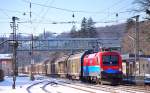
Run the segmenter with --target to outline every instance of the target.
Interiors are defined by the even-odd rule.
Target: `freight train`
[[[33,72],[35,74],[45,74],[51,76],[55,76],[64,78],[75,79],[79,80],[86,81],[94,82],[104,84],[102,83],[108,82],[112,84],[116,83],[120,83],[122,80],[122,61],[121,56],[118,52],[114,51],[100,51],[96,53],[91,53],[88,51],[80,53],[69,55],[70,56],[65,56],[61,58],[59,58],[53,62],[47,62],[49,61],[42,63],[34,64],[33,68],[32,66]],[[29,66],[24,67],[19,69],[23,71],[21,72],[29,73],[31,67]]]

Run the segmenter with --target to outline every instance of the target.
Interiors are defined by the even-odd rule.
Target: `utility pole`
[[[12,62],[13,74],[13,83],[12,88],[15,89],[16,83],[15,85],[16,81],[16,75],[18,74],[17,71],[16,59],[17,51],[16,52],[18,45],[18,43],[16,39],[16,31],[18,26],[16,26],[16,20],[18,20],[20,19],[16,17],[12,17],[12,21],[14,22],[11,22],[11,26],[13,30],[13,34],[12,32],[13,36],[13,40],[12,44],[13,48],[13,58]]]
[[[132,17],[135,18],[136,21],[135,26],[135,36],[136,34],[135,39],[135,57],[136,63],[139,62],[138,67],[139,65],[138,70],[139,70],[138,74],[140,74],[140,65],[139,52],[139,15]]]
[[[133,38],[135,41],[135,61],[134,66],[135,76],[138,75],[140,75],[140,65],[139,52],[139,15],[133,17],[131,18],[135,18],[135,39]],[[136,70],[138,64],[138,73]]]
[[[135,17],[136,21],[136,47],[137,51],[136,49],[137,53],[137,61],[139,62],[138,66],[139,64],[139,76],[140,74],[140,65],[139,52],[139,15],[138,15]]]
[[[34,80],[34,76],[33,73],[34,75],[33,70],[34,61],[33,54],[33,42],[34,38],[33,37],[33,33],[31,36],[31,66],[30,70],[31,68],[30,76],[30,80],[34,81],[32,80]]]
[[[34,80],[35,79],[33,73],[33,67],[34,63],[33,52],[33,38],[34,40],[33,35],[32,33],[31,38],[31,66],[30,70],[31,68],[30,76],[30,80]],[[29,5],[30,9],[30,23],[32,26],[32,20],[31,19],[32,15],[31,8],[32,7],[31,0],[30,1],[30,7]]]
[[[135,74],[135,83],[138,85],[143,85],[144,83],[144,79],[145,78],[141,77],[141,70],[140,72],[141,68],[140,65],[141,67],[140,58],[139,51],[140,45],[139,47],[140,43],[139,45],[139,38],[140,40],[139,35],[139,15],[132,17],[135,18],[136,23],[135,24],[135,61],[136,61],[134,66],[137,68],[137,70],[135,72],[136,76]],[[135,66],[135,65],[136,65],[137,66]]]
[[[32,23],[31,19],[32,15],[31,8],[32,4],[31,6],[31,0],[30,1],[30,23]]]

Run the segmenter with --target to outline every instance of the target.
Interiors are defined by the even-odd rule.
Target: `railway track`
[[[111,89],[113,88],[101,86],[102,87],[94,87],[96,86],[92,84],[80,83],[82,84],[76,83],[70,83],[62,81],[59,82],[65,83],[69,85],[75,86],[82,87],[89,89],[95,90],[98,91],[111,92],[111,91],[115,93],[117,93],[113,90]]]
[[[59,82],[60,85],[71,88],[83,91],[89,93],[97,93],[95,92],[94,91],[94,90],[85,89],[85,87],[78,87],[73,85],[65,84],[60,84]]]
[[[118,89],[122,91],[125,91],[135,93],[139,92],[140,93],[150,93],[150,87],[148,85],[149,89],[145,87],[141,86],[125,86],[121,85],[113,88],[115,89],[119,90]]]
[[[122,92],[121,93],[123,92],[130,93],[150,93],[150,90],[147,90],[147,88],[139,86],[127,86],[119,85],[115,86],[105,85],[92,85],[92,88],[100,89],[105,90],[113,91],[118,93]],[[149,86],[149,88],[150,88],[150,87]]]
[[[63,91],[58,90],[60,86],[61,88],[63,86],[65,88],[69,88],[80,91],[82,93],[82,92],[85,93],[96,93],[96,92],[82,88],[77,87],[73,86],[69,86],[65,84],[59,83],[52,81],[40,81],[42,82],[38,82],[31,85],[26,88],[27,92],[30,93],[54,93],[52,92],[57,93],[63,93]],[[34,88],[38,89],[36,91],[31,89],[36,89]],[[47,87],[52,87],[50,88],[45,88]],[[55,84],[56,86],[54,86]],[[57,86],[57,88],[55,87]],[[64,93],[66,93],[65,91]]]
[[[73,89],[78,90],[81,92],[90,93],[96,93],[96,92],[82,88],[77,87],[68,85],[63,83],[49,82],[51,83],[47,83],[44,87],[43,85],[43,90],[47,93],[53,93],[45,88],[49,85],[51,86],[56,85],[58,86],[56,87],[62,87],[63,86],[65,88],[69,88]],[[57,90],[57,93],[61,93],[61,92]]]
[[[116,86],[104,85],[97,85],[85,83],[73,82],[73,84],[77,86],[84,87],[96,90],[99,90],[107,92],[122,93],[126,92],[127,93],[150,93],[150,86],[142,87],[144,86],[128,86],[120,85]],[[61,82],[68,83],[66,84],[71,84],[72,85],[70,82],[72,81],[68,82],[60,81]]]
[[[99,91],[101,91],[109,93],[150,93],[150,86],[142,86],[124,85],[111,86],[109,85],[101,85],[95,84],[97,85],[86,83],[79,81],[64,80],[59,79],[57,80],[47,80],[39,82],[38,82],[27,87],[27,89],[28,93],[38,93],[34,91],[33,92],[32,88],[40,88],[40,91],[42,91],[42,93],[52,93],[54,92],[59,93],[63,93],[63,90],[61,90],[62,87],[68,89],[68,88],[80,91],[79,93],[81,92],[90,93],[99,93]],[[66,93],[65,91],[64,93]]]
[[[48,81],[40,81],[42,82],[38,82],[31,85],[26,88],[27,92],[30,93],[35,93],[33,92],[32,91],[33,87],[35,87]]]
[[[44,93],[50,93],[52,92],[48,90],[45,88],[49,85],[51,85],[51,86],[57,83],[49,82],[43,86],[42,89],[44,91],[46,92]]]

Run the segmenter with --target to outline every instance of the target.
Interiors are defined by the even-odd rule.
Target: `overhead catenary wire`
[[[6,12],[14,13],[23,14],[23,15],[30,14],[30,12],[28,11],[22,11],[9,9],[4,8],[0,8],[0,11],[5,11],[5,13],[6,14],[8,15],[7,18],[9,16]],[[36,15],[38,15],[34,12],[31,13]],[[10,18],[11,20],[11,17]]]
[[[117,5],[122,3],[124,1],[126,0],[120,0],[116,2],[111,5],[102,11],[107,11],[107,10],[109,11],[107,12],[109,17],[111,14],[116,14],[114,15],[121,13],[131,12],[129,11],[117,12],[110,12],[110,7],[112,10],[112,7],[117,6]]]
[[[51,5],[42,4],[33,2],[29,2],[29,0],[21,0],[27,3],[32,3],[30,4],[39,6],[44,7],[48,7],[48,10],[50,8],[63,11],[68,12],[70,12],[74,14],[75,13],[82,13],[95,14],[100,14],[104,15],[109,13],[105,11],[90,11],[78,10],[74,10],[63,8],[56,7]],[[118,20],[120,17],[119,16],[120,14],[129,13],[133,12],[133,10],[125,10],[123,11],[111,12],[110,11],[108,16],[111,15],[119,15],[117,16],[116,17],[115,21],[118,22]],[[124,1],[120,0],[118,1],[112,5],[110,6],[113,7],[115,5],[117,5],[123,2]],[[42,19],[43,22],[43,16],[42,18],[39,18]],[[127,0],[123,0],[125,1]],[[40,20],[38,20],[40,21],[42,20]],[[45,17],[44,18],[45,20]]]
[[[50,8],[48,7],[46,11],[44,13],[43,10],[44,12],[43,6],[42,8],[39,14],[42,14],[41,12],[43,12],[43,15],[41,15],[41,17],[39,21],[39,22],[43,22],[43,20],[44,20],[46,15],[48,12]],[[51,0],[50,4],[48,1],[50,0],[48,0],[44,3],[46,4],[49,3],[49,5],[53,5],[51,4],[55,1],[53,0]],[[37,16],[38,18],[40,17],[38,16]],[[36,17],[35,19],[37,19]]]
[[[49,22],[36,22],[32,21],[32,23],[41,24],[73,24],[74,23],[81,24],[81,22],[79,21],[65,21],[55,22],[57,21]],[[93,22],[96,24],[97,23],[112,23],[117,21],[111,20],[108,21],[97,21]],[[30,23],[30,21],[21,21],[23,22],[19,22],[17,23],[23,24]],[[120,20],[120,21],[124,21],[122,20],[124,19]]]
[[[9,9],[0,8],[0,11],[4,13],[5,10],[5,15],[8,17],[9,16],[6,12],[6,11],[9,12],[17,13],[21,13],[24,14],[22,13],[30,14],[30,12],[26,11],[10,10],[11,9]],[[133,10],[125,10],[125,11],[111,12],[109,13],[111,14],[121,13],[119,14],[123,13],[130,13],[135,11]],[[80,11],[78,12],[86,13],[90,13],[90,14],[94,13],[95,15],[95,13],[100,14],[106,14],[108,12],[94,12],[86,11],[88,12],[84,11],[85,12]],[[33,12],[31,13],[34,14],[37,16],[39,16],[39,15]],[[11,18],[12,17],[9,18],[10,20]],[[141,10],[140,12],[142,12]],[[70,12],[70,11],[69,10],[69,12]],[[77,12],[77,11],[76,10],[76,12]],[[73,13],[74,13],[74,12],[73,11]]]
[[[0,9],[1,10],[9,12],[22,13],[23,13],[23,11],[15,10],[13,10],[1,8]],[[30,12],[25,12],[28,13]]]
[[[104,14],[108,12],[96,11],[92,11],[78,10],[74,10],[63,8],[56,7],[51,5],[50,6],[48,5],[42,4],[31,2],[31,4],[36,5],[43,7],[48,7],[54,9],[63,11],[67,12],[78,13],[82,13],[95,14]],[[127,10],[123,11],[120,11],[116,13],[122,13],[131,12],[134,10],[128,11],[130,10],[125,11]],[[29,3],[29,1],[23,0],[21,0],[27,3]],[[114,13],[115,15],[116,12],[111,12],[112,15]]]
[[[69,12],[71,14],[75,14],[76,18],[77,16],[76,14],[82,13],[91,14],[104,14],[104,15],[108,12],[104,11],[98,11],[90,10],[92,11],[77,10],[67,9],[67,12],[65,8],[61,8],[57,7],[51,5],[47,3],[47,5],[46,6],[42,6],[46,4],[39,4],[41,5],[32,4],[35,2],[31,2],[31,3],[33,7],[32,6],[33,10],[32,8],[32,22],[36,24],[43,24],[39,26],[42,26],[40,27],[44,26],[48,26],[44,24],[60,25],[58,24],[62,25],[60,24],[65,25],[72,24],[73,22],[70,18],[70,21],[57,20],[56,18],[56,20],[52,19],[52,21],[45,16],[44,17],[44,19],[42,16],[42,14],[44,15],[44,13],[45,12],[46,14],[48,10],[49,12],[49,9],[52,9],[50,8],[58,10],[65,11],[64,13]],[[29,24],[30,22],[29,17],[30,12],[29,10],[25,11],[19,10],[21,11],[13,9],[12,10],[10,9],[6,9],[2,8],[2,10],[7,14],[4,14],[8,17],[9,12],[15,13],[19,13],[23,14],[25,12],[27,14],[28,18],[29,19],[26,19],[22,18],[19,23],[23,25],[30,25]],[[110,23],[114,23],[116,22],[115,18],[114,20],[109,20],[101,21],[98,19],[99,20],[95,20],[96,25],[98,24],[105,23],[103,24],[108,25]],[[120,14],[129,13],[133,12],[133,10],[122,10],[114,12],[110,11],[110,14],[116,14],[116,13]],[[47,8],[47,11],[46,11],[42,11],[43,13],[41,13],[37,13],[40,11],[34,11],[34,8],[34,7],[43,8],[46,10]],[[37,29],[35,30],[40,30],[37,25],[32,24],[32,26],[33,26]],[[80,20],[78,18],[77,21],[76,21],[73,23],[81,24]],[[1,21],[3,22],[0,22],[1,23],[11,23],[9,22]],[[37,18],[36,17],[34,14],[34,12],[37,14],[38,14]],[[122,18],[121,21],[119,17],[118,23],[122,21]],[[40,21],[42,18],[45,20],[42,20],[40,23]],[[34,19],[36,18],[36,19],[38,20],[33,20]],[[56,8],[52,8],[52,7],[54,7]],[[123,19],[126,20],[126,18]],[[51,7],[49,6],[53,6]],[[27,26],[23,26],[25,27]],[[29,3],[28,4],[29,6]],[[27,20],[29,21],[26,21]],[[48,21],[49,20],[51,21]]]
[[[30,2],[26,0],[22,0],[22,1],[36,5],[43,6],[41,7],[46,7],[56,9],[68,12],[74,12],[72,13],[76,12],[83,13],[98,14],[104,14],[108,12],[104,12],[96,11],[98,12],[94,11],[93,12],[91,11],[87,11],[79,10],[77,11],[69,9],[61,8],[55,7],[50,5],[40,4],[32,2]],[[31,13],[27,11],[28,12],[25,12],[17,10],[13,10],[0,8],[2,10],[4,10],[10,12],[23,13]],[[123,13],[127,13],[135,11],[133,10],[125,10],[125,11],[111,12],[110,13],[110,14],[114,14],[119,13],[117,14]],[[116,3],[120,4],[121,3],[116,2],[115,4],[118,4]],[[120,0],[119,2],[121,2]],[[113,6],[113,5],[112,4],[112,6]],[[32,13],[33,13],[33,12],[32,11]]]
[[[30,2],[31,4],[40,6],[44,7],[48,7],[49,8],[47,9],[52,8],[64,11],[69,12],[73,12],[74,15],[74,12],[78,12],[87,13],[101,13],[99,12],[94,12],[84,11],[80,10],[76,11],[68,9],[60,8],[49,5],[41,4],[36,3],[32,2]],[[38,21],[40,22],[34,22],[32,23],[41,24],[71,24],[76,23],[80,24],[82,22],[74,22],[76,21],[70,22],[72,21],[64,22],[54,22],[56,21],[52,22],[42,22]],[[107,21],[109,22],[105,21],[107,22],[94,22],[97,23],[108,23],[117,22],[115,21]],[[120,13],[128,12],[132,12],[130,11],[124,11],[122,12]],[[23,1],[30,3],[28,1],[24,0]],[[21,22],[24,23],[29,23],[27,22]],[[114,14],[115,14],[115,13],[114,12]],[[43,21],[43,20],[42,19],[42,21]]]
[[[125,1],[127,0],[120,0],[116,2],[108,7],[107,9],[111,8],[115,6],[115,7]]]
[[[0,21],[0,23],[9,23],[11,22],[4,21]]]
[[[11,18],[9,16],[4,10],[0,8],[0,11],[9,18]]]
[[[31,9],[31,0],[30,1],[30,23],[31,21],[32,14]]]
[[[41,16],[41,15],[44,10],[42,6],[41,12],[40,10],[38,13],[38,15],[34,15],[37,17],[35,18],[33,19],[36,20],[40,17],[39,16]],[[48,0],[44,3],[46,4],[49,0]],[[42,18],[40,18],[40,19],[41,19]]]
[[[44,12],[42,16],[41,15],[42,20],[46,18],[45,17],[48,12],[50,8],[49,6],[45,12]],[[53,3],[55,1],[53,0],[52,0],[49,4],[50,7]],[[49,0],[47,0],[46,2],[47,4]]]

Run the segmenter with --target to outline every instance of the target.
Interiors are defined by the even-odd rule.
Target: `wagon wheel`
[[[100,84],[103,85],[103,81],[101,79]]]
[[[96,76],[96,82],[94,83],[99,84],[99,80]]]
[[[100,78],[97,78],[96,80],[96,84],[100,84],[101,81]]]
[[[103,85],[102,76],[100,75],[99,81],[101,85]]]

